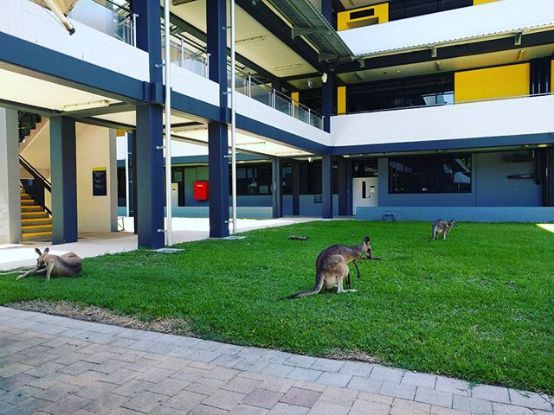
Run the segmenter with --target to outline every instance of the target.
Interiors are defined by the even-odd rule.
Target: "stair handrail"
[[[19,156],[19,160],[20,164],[26,171],[32,175],[34,179],[38,180],[45,188],[47,190],[51,193],[52,191],[51,183],[34,167],[24,158],[20,155]]]

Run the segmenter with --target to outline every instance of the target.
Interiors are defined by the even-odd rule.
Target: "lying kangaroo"
[[[356,246],[334,245],[327,248],[320,253],[316,260],[316,283],[314,289],[310,291],[300,292],[288,297],[290,299],[295,299],[317,294],[325,287],[327,289],[337,287],[337,294],[348,292],[356,292],[356,289],[343,289],[343,282],[346,277],[348,285],[350,278],[349,268],[347,264],[358,259],[381,259],[379,258],[373,258],[369,238],[367,235],[361,244]]]
[[[44,249],[43,253],[36,247],[35,251],[38,255],[36,267],[21,275],[16,278],[18,280],[33,275],[38,275],[46,273],[46,280],[49,281],[51,276],[75,276],[80,273],[81,269],[82,259],[74,253],[67,253],[59,256],[49,254],[49,249],[48,247]]]
[[[443,240],[447,239],[447,235],[454,226],[457,226],[453,218],[451,221],[447,221],[440,219],[433,221],[432,226],[432,240],[436,240],[438,236],[438,234],[442,234],[443,236]]]

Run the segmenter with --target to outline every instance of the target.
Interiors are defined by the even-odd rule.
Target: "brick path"
[[[0,414],[136,414],[233,414],[390,415],[533,415],[554,414],[551,397],[501,387],[482,385],[470,386],[467,382],[447,377],[418,373],[376,365],[316,358],[270,350],[237,346],[185,337],[122,328],[0,307]]]

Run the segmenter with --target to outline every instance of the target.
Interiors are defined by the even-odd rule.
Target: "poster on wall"
[[[92,178],[93,196],[107,196],[107,169],[102,167],[100,168],[93,168],[92,173]]]

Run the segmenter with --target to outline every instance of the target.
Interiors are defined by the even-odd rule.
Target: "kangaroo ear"
[[[35,248],[35,251],[39,256],[42,255],[42,254],[39,248]]]
[[[49,247],[47,247],[44,249],[44,253],[47,254],[49,251]]]
[[[363,240],[364,242],[368,243],[370,240],[369,236],[366,235]]]

